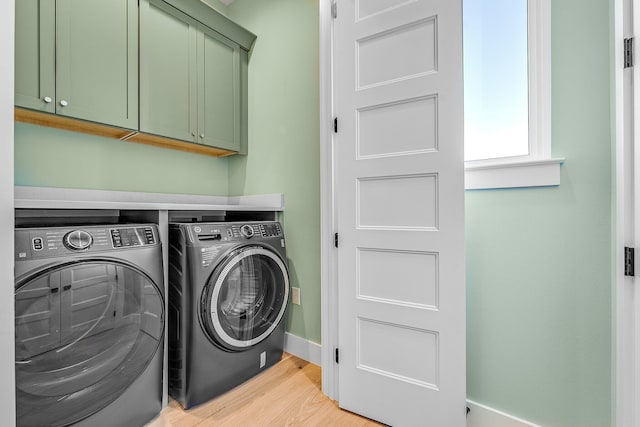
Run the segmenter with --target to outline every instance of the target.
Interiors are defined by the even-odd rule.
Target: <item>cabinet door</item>
[[[142,0],[140,4],[140,121],[140,131],[187,141],[196,141],[197,123],[197,72],[196,51],[197,25],[194,20],[159,0]]]
[[[15,105],[23,107],[53,113],[55,108],[55,0],[20,0],[15,2]]]
[[[198,37],[198,57],[200,66],[199,70],[198,87],[199,98],[198,119],[199,142],[203,144],[227,149],[239,152],[240,146],[240,46],[214,31],[201,25]]]
[[[127,128],[138,129],[138,9],[136,0],[56,0],[56,113],[68,116]]]

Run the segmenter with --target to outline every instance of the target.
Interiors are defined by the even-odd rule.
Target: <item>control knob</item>
[[[64,236],[63,241],[64,245],[69,249],[74,250],[83,250],[89,248],[93,242],[93,238],[88,232],[81,230],[75,230],[68,233]]]
[[[249,225],[243,225],[240,229],[241,234],[246,238],[248,239],[254,236],[254,232],[253,228]]]

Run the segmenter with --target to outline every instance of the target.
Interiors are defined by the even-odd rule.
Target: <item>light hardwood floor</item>
[[[186,427],[227,426],[231,427],[286,426],[322,427],[331,426],[382,426],[376,422],[338,408],[337,404],[321,393],[321,372],[320,367],[289,354],[285,353],[282,360],[271,368],[231,391],[215,399],[186,411],[182,409],[178,403],[170,399],[169,405],[159,416],[146,427]]]

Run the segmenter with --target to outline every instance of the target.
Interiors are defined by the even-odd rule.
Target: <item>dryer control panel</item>
[[[20,260],[77,253],[96,252],[118,249],[125,249],[159,244],[158,233],[156,225],[113,225],[109,226],[92,226],[33,228],[15,229],[15,259]]]

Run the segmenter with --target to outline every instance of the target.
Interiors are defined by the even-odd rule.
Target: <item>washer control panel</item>
[[[64,254],[94,252],[154,245],[159,244],[157,227],[153,225],[114,225],[112,226],[81,226],[77,227],[23,228],[15,229],[15,259],[19,260],[52,256],[59,256]]]
[[[237,223],[202,223],[194,224],[188,228],[190,236],[191,242],[211,242],[220,241],[224,242],[229,241],[241,241],[255,239],[283,238],[282,228],[278,222],[239,222]]]
[[[229,225],[228,233],[230,237],[237,237],[235,238],[243,237],[247,239],[253,238],[254,236],[263,238],[282,237],[282,232],[280,224],[277,222],[261,222],[257,223],[248,223],[244,224],[240,223],[238,225],[232,224]]]

